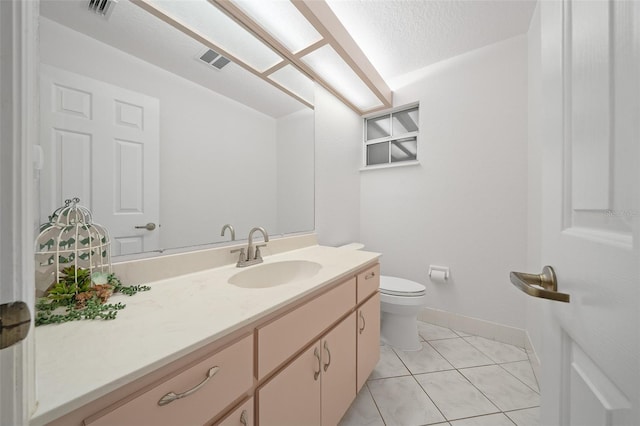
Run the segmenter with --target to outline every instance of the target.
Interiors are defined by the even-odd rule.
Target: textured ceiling
[[[401,76],[435,63],[490,44],[516,36],[527,32],[536,0],[326,0],[331,8],[390,87],[394,90],[394,82],[401,80]]]

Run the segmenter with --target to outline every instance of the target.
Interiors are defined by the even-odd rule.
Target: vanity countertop
[[[229,277],[242,270],[234,264],[149,283],[151,291],[139,293],[131,297],[116,294],[110,298],[109,303],[123,302],[127,305],[113,321],[81,321],[56,325],[41,326],[36,329],[36,379],[38,408],[30,423],[35,426],[47,423],[223,337],[330,283],[347,276],[378,259],[378,253],[329,247],[316,245],[265,257],[265,263],[293,260],[306,260],[321,263],[322,269],[311,278],[269,288],[243,288],[228,284]]]

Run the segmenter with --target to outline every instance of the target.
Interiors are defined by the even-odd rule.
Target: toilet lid
[[[424,295],[426,290],[424,286],[413,281],[397,277],[381,276],[380,279],[380,292],[388,295],[405,296],[419,296]]]

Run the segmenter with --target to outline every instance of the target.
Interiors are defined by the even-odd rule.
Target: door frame
[[[34,215],[36,199],[32,158],[33,145],[37,142],[38,128],[38,31],[39,5],[38,1],[4,0],[0,2],[0,51],[2,58],[0,65],[0,88],[2,103],[0,107],[0,185],[2,201],[0,205],[0,299],[3,303],[22,299],[33,310],[35,301],[34,286],[34,249],[33,244],[35,225]],[[0,351],[0,408],[3,423],[20,425],[27,424],[35,408],[35,338],[32,324],[27,340]]]

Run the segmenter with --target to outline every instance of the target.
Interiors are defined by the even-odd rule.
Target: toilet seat
[[[426,291],[424,286],[416,282],[401,278],[386,276],[381,276],[380,285],[380,293],[393,296],[412,297],[419,297],[425,295]]]

